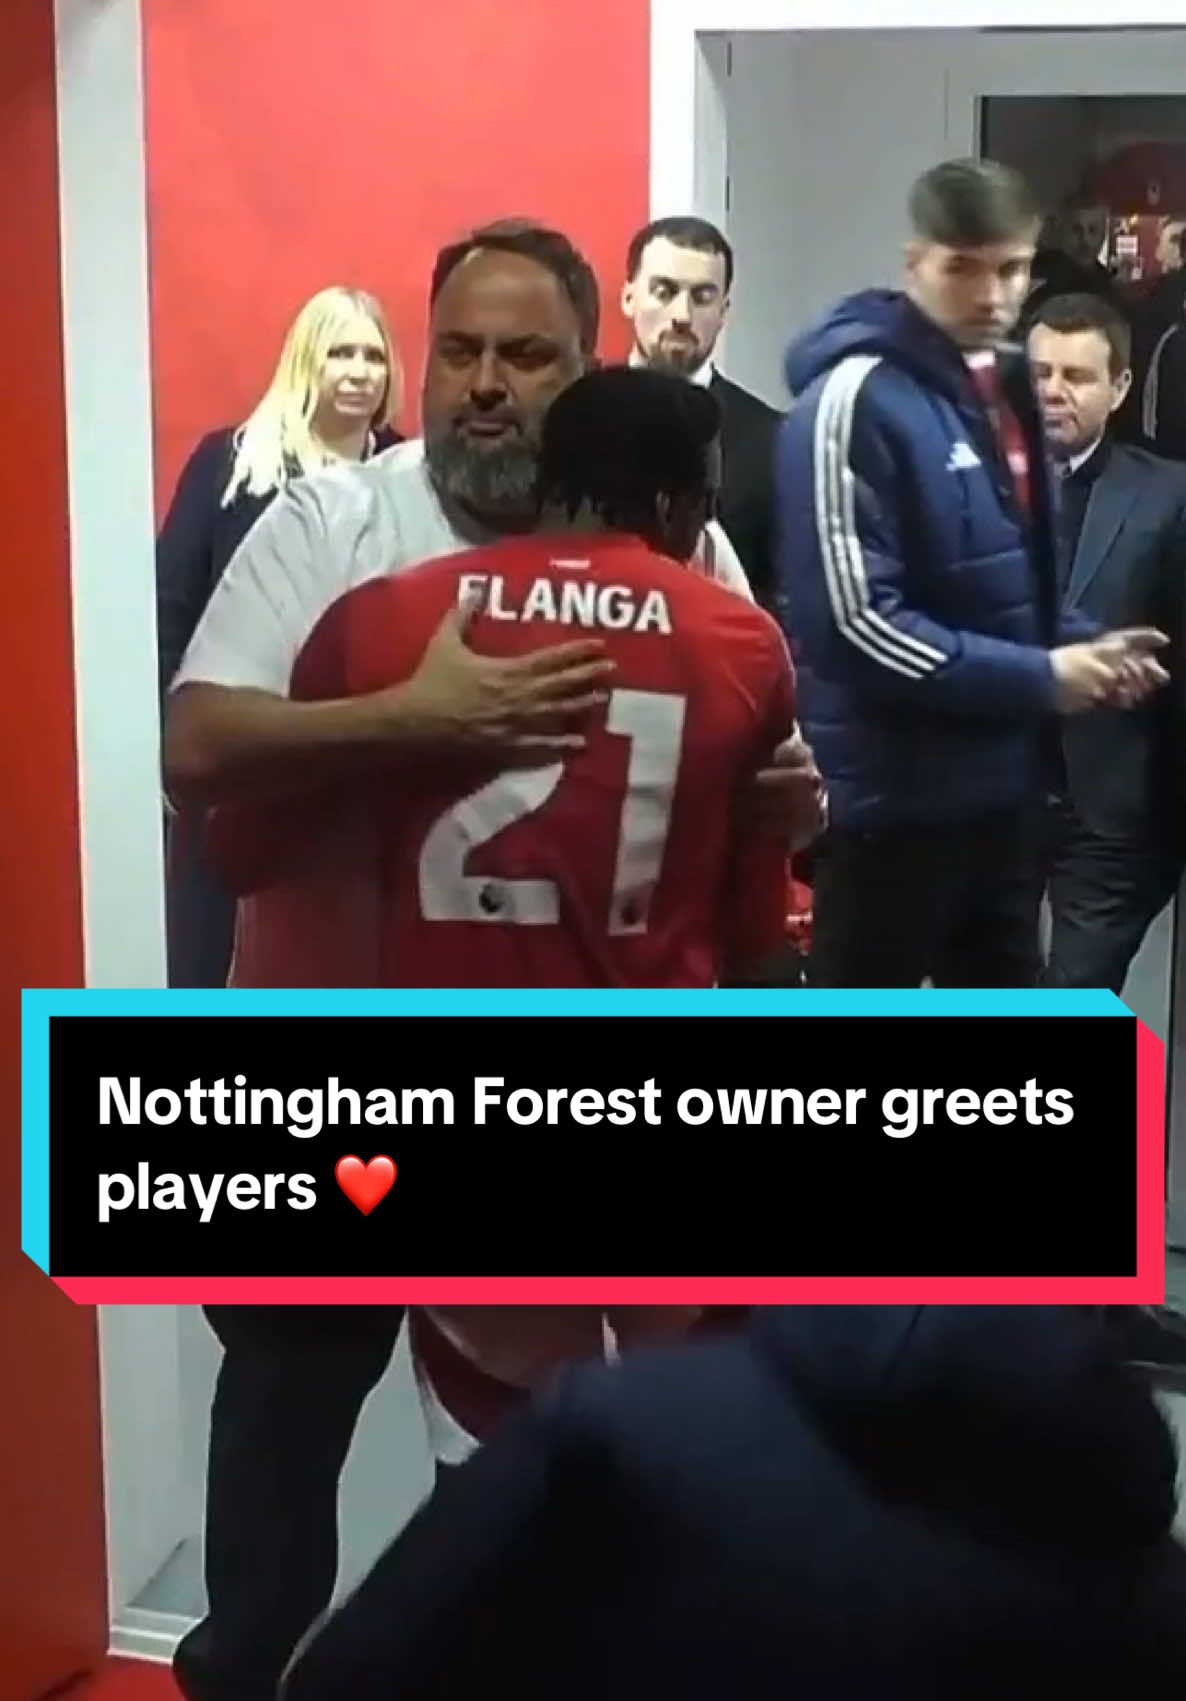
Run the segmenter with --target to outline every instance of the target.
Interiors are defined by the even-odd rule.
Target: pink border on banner
[[[1133,1303],[1161,1304],[1165,1296],[1166,1091],[1165,1045],[1145,1023],[1135,1020],[1137,1055],[1136,1066],[1137,1084],[1137,1266],[1136,1289],[1130,1298]]]
[[[930,1277],[656,1278],[408,1278],[134,1278],[55,1278],[56,1285],[78,1304],[266,1304],[389,1305],[506,1304],[657,1305],[838,1304],[1098,1304],[1157,1303],[1164,1290],[1143,1275],[1120,1278]]]
[[[1123,1277],[672,1277],[316,1277],[146,1277],[128,1278],[54,1277],[57,1286],[78,1304],[479,1304],[669,1304],[673,1305],[970,1303],[975,1304],[1156,1304],[1164,1300],[1165,1068],[1163,1043],[1139,1020],[1135,1022],[1137,1091],[1137,1175],[1136,1274]]]

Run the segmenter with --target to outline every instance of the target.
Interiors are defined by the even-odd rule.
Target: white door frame
[[[163,892],[157,689],[147,216],[140,0],[54,0],[63,358],[66,405],[72,622],[85,980],[89,986],[148,987],[164,985]],[[124,1610],[186,1532],[179,1493],[181,1432],[175,1307],[98,1308],[109,1608],[117,1639]]]
[[[164,985],[163,877],[157,684],[147,214],[140,0],[55,0],[63,323],[84,953],[87,986],[150,987]]]

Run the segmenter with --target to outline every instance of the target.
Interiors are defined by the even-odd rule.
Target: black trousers
[[[722,987],[737,989],[764,987],[788,988],[801,987],[805,984],[804,958],[788,943],[764,969],[761,974],[748,978],[725,978],[721,982]]]
[[[185,988],[224,988],[232,962],[237,900],[223,887],[207,859],[202,839],[201,816],[191,812],[174,817],[167,823],[165,865],[166,930],[169,986]]]
[[[1040,822],[1037,812],[1014,811],[962,823],[902,826],[862,831],[830,830],[818,847],[814,872],[812,953],[807,977],[813,987],[916,987],[929,978],[936,986],[972,988],[1033,987],[1040,974],[1039,921],[1041,891]]]
[[[1120,995],[1131,963],[1153,921],[1175,894],[1183,876],[1183,857],[1139,832],[1104,834],[1087,827],[1067,799],[1052,803],[1049,816],[1048,895],[1053,923],[1046,985],[1070,988],[1106,988]]]
[[[389,1364],[405,1312],[392,1306],[207,1307],[206,1315],[225,1348],[211,1414],[206,1515],[207,1616],[178,1646],[174,1670],[186,1701],[274,1701],[279,1680],[296,1644],[331,1600],[338,1566],[337,1497],[340,1476],[363,1402]]]

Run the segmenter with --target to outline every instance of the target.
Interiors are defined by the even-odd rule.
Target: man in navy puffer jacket
[[[1038,971],[1039,878],[1036,834],[1058,714],[1138,700],[1166,679],[1153,654],[1161,635],[1059,629],[1050,471],[1024,356],[1001,347],[1023,304],[1037,232],[1035,206],[1019,177],[993,162],[956,160],[932,169],[914,186],[906,293],[868,291],[846,300],[789,352],[786,375],[797,403],[781,429],[777,455],[782,613],[799,668],[802,722],[830,789],[831,829],[816,855],[812,975],[816,985],[1034,985]]]

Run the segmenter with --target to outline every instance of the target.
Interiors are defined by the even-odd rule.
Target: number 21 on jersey
[[[558,762],[534,770],[508,770],[449,808],[428,831],[419,856],[419,894],[421,913],[426,921],[462,921],[524,926],[550,926],[559,922],[559,893],[555,883],[545,879],[507,879],[465,872],[470,853],[494,841],[505,829],[543,809],[560,784],[565,766]],[[645,933],[666,847],[682,746],[686,699],[678,695],[617,689],[610,696],[605,731],[629,739],[630,749],[625,787],[620,802],[615,869],[607,928],[610,937]]]

